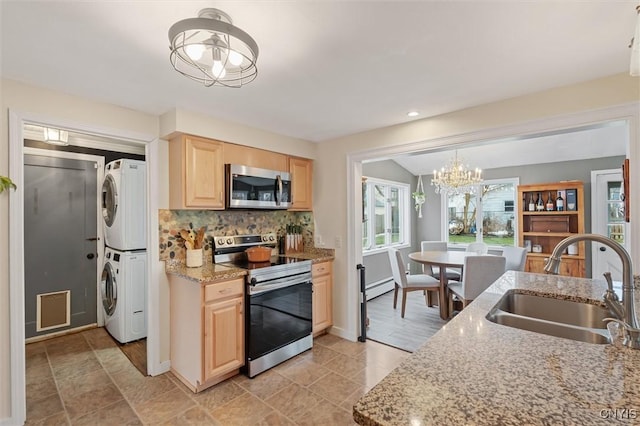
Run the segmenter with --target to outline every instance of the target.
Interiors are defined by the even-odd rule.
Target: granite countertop
[[[605,281],[518,272],[507,272],[471,304],[447,324],[426,343],[366,394],[354,405],[353,416],[357,423],[364,425],[445,425],[472,424],[477,425],[568,424],[610,424],[618,419],[630,423],[640,421],[640,351],[622,347],[620,342],[605,345],[585,343],[499,325],[487,320],[485,316],[507,290],[541,293],[600,304],[606,286]]]
[[[166,261],[165,268],[165,272],[168,274],[176,275],[189,280],[201,283],[228,280],[247,275],[247,270],[235,267],[228,264],[216,264],[209,262],[204,263],[202,267],[188,268],[183,261],[176,260]],[[308,260],[312,260],[312,263],[318,263],[334,259],[334,250],[328,249],[313,248],[304,252],[287,255],[286,257],[296,258]]]
[[[186,267],[185,263],[180,261],[172,260],[165,263],[165,272],[168,274],[172,274],[192,281],[201,283],[227,280],[245,276],[248,272],[244,269],[223,265],[211,263],[210,262],[204,263],[202,267]]]

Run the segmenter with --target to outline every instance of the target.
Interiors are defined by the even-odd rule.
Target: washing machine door
[[[103,308],[107,316],[112,316],[116,309],[117,297],[117,282],[115,272],[110,262],[107,262],[103,269],[101,280],[101,292]]]
[[[106,225],[111,227],[115,220],[118,207],[118,192],[116,182],[111,174],[107,174],[102,186],[102,214]]]

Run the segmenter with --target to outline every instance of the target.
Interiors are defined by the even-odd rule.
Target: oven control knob
[[[227,244],[231,244],[233,243],[233,239],[231,238],[229,238],[226,240]]]
[[[275,239],[273,235],[270,235],[269,237],[269,241],[274,241]]]
[[[257,284],[257,280],[254,276],[253,278],[251,278],[250,283],[253,287],[254,286]]]
[[[265,235],[262,236],[262,241],[267,241],[268,237]]]
[[[219,245],[223,245],[224,243],[224,239],[220,238],[217,240],[217,244]]]

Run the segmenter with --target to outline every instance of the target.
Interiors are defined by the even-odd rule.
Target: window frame
[[[517,236],[520,224],[520,219],[518,214],[520,206],[520,200],[518,200],[518,195],[519,177],[511,177],[509,178],[501,178],[486,180],[476,186],[475,197],[476,207],[477,205],[476,214],[476,242],[483,242],[483,237],[482,227],[483,207],[481,193],[481,187],[486,185],[503,184],[512,184],[514,187],[514,198],[513,209],[514,219],[513,223],[514,233],[514,246],[518,246]],[[449,216],[448,193],[441,193],[441,237],[442,241],[446,241],[449,249],[465,249],[469,244],[461,243],[451,243],[449,240]],[[502,246],[489,246],[489,250],[500,250]]]
[[[411,185],[406,183],[370,177],[366,177],[364,184],[366,189],[363,193],[363,215],[364,211],[365,196],[367,201],[367,211],[368,222],[365,226],[364,215],[362,225],[363,227],[367,226],[370,240],[369,248],[365,248],[362,242],[361,244],[363,256],[386,252],[391,247],[399,249],[411,247],[412,234],[411,197]],[[375,200],[374,185],[384,186],[387,201],[392,187],[398,189],[398,207],[399,211],[398,216],[400,222],[399,226],[400,236],[402,241],[398,243],[388,242],[381,246],[375,246]],[[388,200],[385,204],[385,229],[390,229],[391,214],[391,206]],[[385,231],[385,240],[390,239],[390,233]],[[363,228],[363,235],[365,235]]]

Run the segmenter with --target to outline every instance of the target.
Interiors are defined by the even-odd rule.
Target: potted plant
[[[5,176],[0,176],[0,193],[4,192],[5,190],[14,189],[14,190],[18,187],[13,183],[11,179]]]

